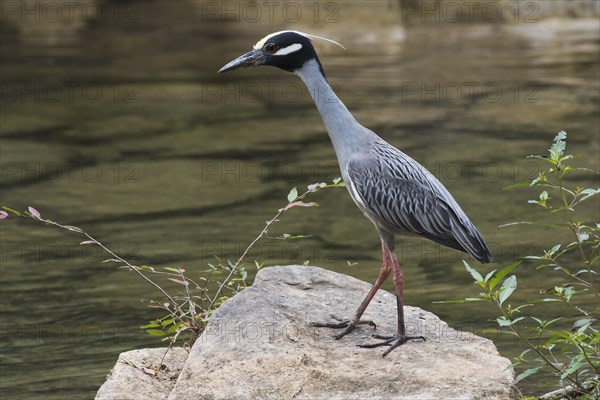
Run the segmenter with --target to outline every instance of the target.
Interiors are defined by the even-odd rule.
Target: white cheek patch
[[[289,46],[280,49],[272,55],[278,56],[285,55],[286,55],[299,50],[302,49],[302,44],[298,43],[296,43]]]

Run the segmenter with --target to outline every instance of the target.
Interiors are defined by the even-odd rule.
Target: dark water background
[[[263,6],[260,17],[242,3],[158,2],[85,2],[59,19],[40,3],[29,2],[32,12],[24,13],[17,2],[4,2],[2,12],[1,203],[21,210],[32,204],[47,218],[82,227],[134,263],[201,270],[216,257],[235,260],[284,201],[291,188],[338,177],[334,152],[309,95],[296,77],[266,68],[220,76],[214,72],[266,34],[283,29],[307,31],[342,41],[347,50],[319,43],[317,47],[329,79],[358,120],[425,165],[446,184],[490,244],[497,262],[480,268],[486,272],[568,238],[554,232],[522,226],[498,230],[499,224],[542,216],[527,200],[537,195],[525,190],[505,192],[500,187],[534,177],[540,166],[523,156],[545,151],[558,130],[569,132],[568,151],[588,156],[577,164],[599,170],[599,26],[593,6],[570,13],[542,2],[538,9],[523,9],[494,23],[490,15],[457,22],[442,14],[440,23],[404,13],[396,2],[294,3],[304,14],[276,7],[271,18]],[[91,399],[121,351],[162,344],[137,328],[158,315],[139,299],[157,298],[157,293],[134,275],[102,261],[107,257],[93,247],[80,247],[78,236],[30,222],[13,220],[1,222],[1,398]],[[270,233],[312,234],[304,241],[263,241],[249,255],[269,265],[305,262],[373,282],[380,268],[378,236],[343,189],[321,192],[313,197],[322,207],[292,210]],[[476,333],[494,325],[495,313],[485,305],[439,305],[432,302],[475,296],[478,292],[462,267],[463,255],[416,238],[399,238],[397,248],[406,273],[406,302],[434,312],[454,327]],[[525,265],[519,269],[518,299],[525,300],[557,281],[551,271],[541,275]],[[503,355],[511,358],[522,350],[519,344],[506,337],[492,337]],[[524,392],[544,391],[551,377],[543,376],[524,382]],[[600,220],[597,200],[583,207],[581,219],[591,222]],[[568,311],[561,308],[543,308],[538,312],[547,318]],[[578,184],[597,186],[597,179],[580,177]]]

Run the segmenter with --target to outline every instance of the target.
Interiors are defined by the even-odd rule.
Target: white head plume
[[[300,35],[312,40],[313,39],[317,39],[325,41],[336,45],[345,50],[345,47],[339,43],[331,39],[315,35],[308,34],[303,32],[292,30],[285,30],[283,31],[279,31],[268,35],[263,38],[256,43],[253,47],[256,50],[262,48],[267,41],[271,38],[280,34],[288,32],[292,32]]]

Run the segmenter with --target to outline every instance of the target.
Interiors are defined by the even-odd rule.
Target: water
[[[569,131],[569,152],[589,155],[578,164],[598,169],[598,21],[541,19],[535,24],[492,24],[482,20],[472,24],[403,22],[395,7],[358,5],[327,9],[321,4],[319,18],[308,12],[297,22],[254,23],[247,18],[216,18],[206,2],[109,3],[99,3],[100,17],[86,19],[76,12],[69,23],[58,24],[46,16],[36,23],[18,14],[2,24],[2,203],[21,210],[32,204],[47,218],[82,227],[134,263],[202,269],[215,257],[235,259],[283,203],[290,188],[338,177],[333,150],[309,95],[296,77],[265,68],[217,76],[214,71],[268,33],[289,27],[342,40],[347,50],[319,43],[318,50],[329,78],[356,118],[432,170],[444,182],[489,242],[498,263],[480,268],[485,272],[556,242],[556,233],[524,227],[497,229],[500,224],[542,215],[525,202],[535,194],[526,191],[500,192],[502,186],[532,177],[539,168],[523,156],[544,151],[558,130]],[[4,399],[91,399],[122,350],[162,345],[136,327],[159,315],[139,300],[158,297],[154,290],[133,274],[101,261],[107,258],[93,247],[79,247],[80,237],[29,221],[1,222],[2,243],[1,296],[1,392]],[[264,241],[249,256],[271,265],[305,262],[374,282],[380,266],[379,243],[375,232],[342,189],[315,194],[321,208],[293,209],[269,234],[313,234],[309,240],[289,242]],[[406,271],[406,302],[435,312],[452,326],[478,333],[496,317],[491,307],[476,305],[443,305],[432,302],[474,296],[477,292],[462,266],[463,255],[411,237],[398,240],[399,257]],[[552,272],[542,278],[525,267],[520,270],[519,297],[524,300],[554,282]],[[510,358],[522,349],[508,338],[494,338],[502,354]],[[542,391],[550,383],[548,376],[525,382],[524,392]],[[583,208],[582,220],[599,221],[598,201]],[[582,178],[581,185],[593,185],[595,181]],[[334,11],[337,24],[325,19]]]

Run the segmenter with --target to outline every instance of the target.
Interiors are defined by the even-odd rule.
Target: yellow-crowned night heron
[[[253,49],[222,67],[219,72],[231,71],[239,68],[264,65],[273,66],[296,74],[304,81],[316,104],[335,149],[342,175],[352,198],[362,212],[375,226],[380,236],[383,256],[383,264],[377,280],[351,319],[337,323],[317,323],[312,325],[334,328],[345,328],[334,338],[339,339],[350,332],[359,324],[372,322],[359,320],[376,292],[393,270],[397,297],[398,333],[392,337],[375,336],[383,341],[361,347],[391,346],[383,355],[409,340],[425,338],[418,336],[407,336],[404,323],[403,300],[404,276],[394,251],[394,234],[412,233],[449,247],[468,253],[480,262],[486,263],[492,260],[490,252],[478,231],[444,186],[423,166],[385,141],[372,131],[359,124],[328,84],[322,67],[311,41],[315,36],[295,31],[281,31],[269,35],[257,42]]]

